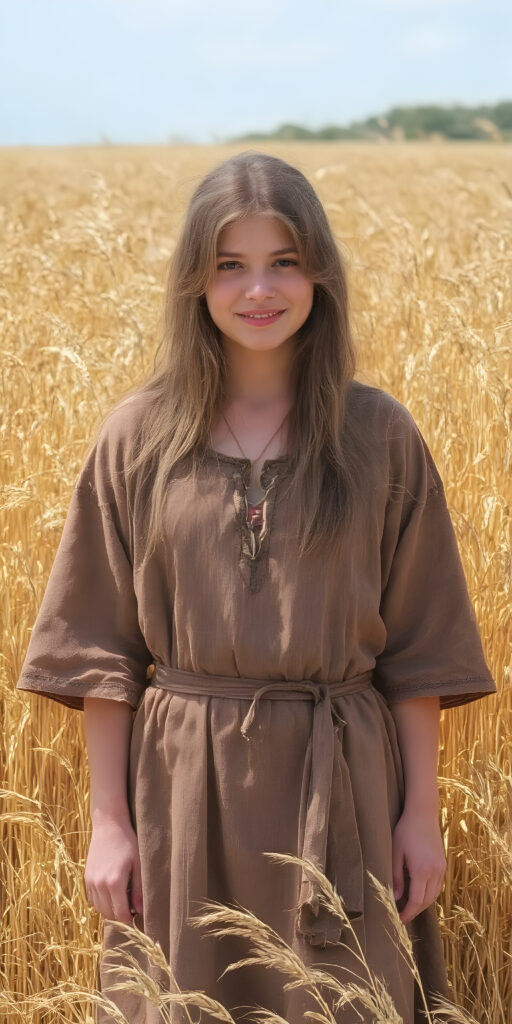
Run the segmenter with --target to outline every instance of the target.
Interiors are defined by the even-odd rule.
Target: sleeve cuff
[[[96,697],[128,702],[135,711],[144,688],[135,683],[106,682],[102,684],[93,683],[81,680],[71,680],[39,674],[31,674],[18,681],[16,688],[21,691],[33,692],[51,699],[72,709],[84,711],[84,697]]]
[[[495,694],[498,690],[494,681],[491,677],[475,677],[470,678],[439,681],[405,682],[396,686],[387,686],[382,690],[377,686],[388,704],[404,700],[423,697],[436,696],[440,698],[440,711],[454,707],[464,705],[487,696]]]

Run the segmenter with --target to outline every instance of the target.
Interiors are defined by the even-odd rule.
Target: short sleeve
[[[389,435],[390,453],[389,495],[381,548],[382,584],[380,615],[385,627],[386,644],[376,660],[374,683],[389,703],[414,697],[439,696],[441,709],[468,703],[496,691],[496,687],[487,665],[441,478],[427,445],[412,417],[405,407],[397,402]]]
[[[135,709],[146,684],[146,672],[152,658],[140,629],[130,550],[131,543],[126,491],[118,466],[120,453],[105,428],[86,460],[74,489],[60,541],[37,617],[30,638],[16,689],[33,691],[73,708],[83,711],[83,697],[103,697],[127,702]]]

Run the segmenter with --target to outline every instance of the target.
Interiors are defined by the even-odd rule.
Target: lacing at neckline
[[[208,464],[214,462],[220,470],[232,480],[232,494],[236,519],[239,528],[238,539],[238,562],[240,571],[251,593],[258,593],[269,573],[269,543],[277,491],[281,479],[291,473],[291,457],[290,453],[265,460],[260,470],[260,483],[265,492],[264,497],[252,507],[246,498],[253,464],[249,458],[225,454],[216,450],[210,445],[206,445],[204,451]],[[254,507],[261,512],[261,522],[257,524],[258,535],[255,531],[248,508]]]
[[[252,460],[241,456],[234,456],[217,451],[208,445],[206,448],[207,455],[211,458],[228,462],[232,464],[252,466]],[[264,470],[267,465],[275,465],[279,468],[280,464],[284,466],[290,461],[291,456],[288,453],[274,458],[264,460],[260,473]]]

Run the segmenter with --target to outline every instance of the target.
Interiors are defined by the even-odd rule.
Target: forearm
[[[133,712],[129,702],[98,698],[84,698],[84,729],[87,747],[90,781],[90,814],[93,828],[108,821],[115,821],[122,824],[130,824],[130,815],[128,801],[128,774],[129,746],[133,720]]]
[[[439,797],[437,777],[439,748],[440,703],[438,697],[425,697],[393,702],[389,706],[395,722],[404,771],[405,781],[405,801],[404,810],[423,811],[437,815],[439,807]]]

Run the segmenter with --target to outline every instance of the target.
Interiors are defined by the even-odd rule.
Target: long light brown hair
[[[169,265],[160,338],[151,375],[129,393],[151,395],[140,441],[126,469],[127,480],[142,467],[151,480],[150,518],[147,525],[146,558],[152,553],[161,534],[164,501],[169,477],[176,463],[187,457],[193,473],[198,472],[207,451],[214,414],[225,399],[227,367],[219,332],[208,311],[204,293],[216,270],[218,238],[223,228],[234,221],[260,212],[279,218],[293,236],[301,267],[314,285],[312,310],[297,334],[291,372],[295,402],[290,413],[289,427],[292,443],[288,494],[298,508],[298,542],[301,555],[323,543],[334,543],[351,520],[364,496],[364,482],[371,454],[350,413],[346,392],[355,370],[355,352],[350,328],[346,270],[322,205],[308,179],[296,168],[274,156],[247,150],[220,164],[204,176],[192,195],[177,244]]]

